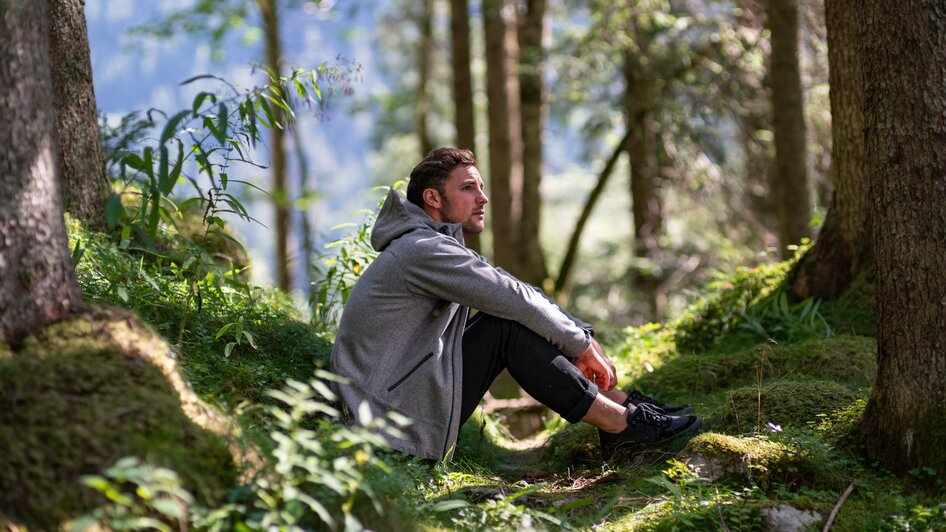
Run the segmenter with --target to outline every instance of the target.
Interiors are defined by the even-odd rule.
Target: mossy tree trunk
[[[476,153],[475,140],[475,119],[471,67],[470,44],[470,28],[468,0],[450,0],[451,14],[451,58],[453,90],[455,109],[456,147],[468,149]],[[466,246],[478,252],[481,251],[479,235],[470,235],[465,237]]]
[[[895,3],[870,0],[858,5],[862,30],[859,39],[864,81],[864,111],[867,170],[870,187],[873,247],[877,271],[876,292],[878,316],[878,375],[863,420],[870,456],[901,475],[916,467],[931,466],[940,475],[946,474],[946,455],[942,452],[946,423],[946,300],[946,117],[946,8],[936,0],[907,0]]]
[[[56,160],[55,114],[49,95],[52,91],[46,3],[27,0],[7,0],[0,3],[0,125],[0,218],[0,341],[16,345],[29,333],[65,317],[82,303],[66,238]]]
[[[779,221],[779,237],[783,256],[787,258],[795,253],[786,247],[797,243],[803,238],[809,236],[808,224],[811,212],[807,175],[806,129],[804,119],[804,102],[798,56],[798,7],[795,0],[767,0],[767,24],[771,32],[771,57],[770,72],[772,91],[773,124],[776,154],[775,195]]]
[[[545,260],[540,240],[542,203],[541,190],[542,164],[543,159],[542,138],[545,89],[544,78],[545,51],[543,45],[543,36],[546,24],[546,0],[527,0],[520,6],[518,29],[519,46],[520,50],[519,69],[523,174],[520,234],[520,246],[522,271],[520,276],[523,280],[541,288],[547,276]]]
[[[832,163],[831,172],[834,190],[830,207],[815,244],[798,263],[789,277],[789,283],[795,295],[800,298],[813,297],[825,299],[836,299],[847,290],[852,280],[861,270],[874,268],[870,242],[871,227],[870,202],[865,165],[864,123],[861,66],[858,47],[858,21],[852,14],[859,8],[860,2],[853,0],[826,0],[825,5],[828,45],[830,96],[832,120]]]
[[[58,164],[65,210],[82,220],[92,229],[105,230],[105,205],[109,187],[99,135],[88,37],[84,12],[84,0],[48,0],[49,48],[53,87],[53,99],[56,115]]]
[[[518,58],[518,48],[515,25],[504,16],[505,0],[484,0],[482,4],[485,48],[486,78],[486,89],[488,101],[488,143],[489,153],[490,219],[493,241],[493,263],[518,276],[521,272],[519,250],[519,229],[522,177],[522,147],[521,143],[518,80],[514,73]]]

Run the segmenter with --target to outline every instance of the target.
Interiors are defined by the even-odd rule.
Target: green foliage
[[[357,228],[352,234],[332,242],[325,247],[334,249],[334,254],[321,257],[319,263],[311,265],[318,279],[309,298],[309,305],[312,311],[312,325],[323,332],[336,330],[345,304],[356,281],[377,255],[370,242],[371,229],[377,216],[376,211],[364,210],[355,214],[364,214],[364,219],[360,225],[346,223],[334,226],[333,230],[352,226]]]
[[[834,334],[829,324],[819,310],[821,303],[811,298],[790,305],[786,293],[780,287],[763,299],[752,305],[744,312],[739,327],[755,334],[760,341],[770,339],[782,342],[793,342],[809,338],[828,338]]]
[[[127,457],[121,459],[105,471],[103,475],[85,475],[80,480],[84,485],[98,492],[110,502],[77,520],[72,530],[83,532],[100,523],[107,523],[112,531],[152,529],[162,532],[170,532],[187,521],[189,509],[194,502],[192,495],[182,486],[179,476],[172,470],[143,463],[136,457]],[[126,489],[133,486],[133,490]]]
[[[751,269],[740,268],[730,277],[721,276],[708,285],[698,300],[685,311],[683,315],[669,326],[674,330],[677,347],[681,352],[696,352],[705,351],[717,345],[727,336],[735,332],[752,305],[756,304],[772,293],[783,281],[785,274],[790,270],[791,260],[781,263],[766,265]]]
[[[123,459],[101,476],[87,476],[82,481],[99,492],[110,502],[79,520],[83,527],[97,525],[119,530],[147,527],[163,530],[191,525],[200,530],[306,530],[326,528],[332,530],[358,530],[390,521],[384,519],[398,518],[396,507],[388,502],[403,490],[406,478],[397,474],[377,451],[385,445],[380,433],[399,434],[397,428],[409,422],[396,415],[371,420],[363,426],[349,426],[339,423],[339,412],[331,404],[338,400],[328,384],[339,379],[328,373],[321,372],[307,383],[290,381],[280,390],[270,393],[281,405],[268,407],[272,448],[267,459],[255,473],[251,483],[233,492],[230,503],[213,506],[196,504],[173,471],[141,464],[137,459]]]
[[[121,305],[132,309],[173,343],[185,375],[200,395],[233,404],[246,399],[256,403],[268,401],[266,391],[280,386],[288,379],[307,380],[315,368],[327,366],[331,345],[300,320],[288,297],[276,291],[252,287],[243,281],[238,270],[209,263],[195,276],[192,268],[195,255],[203,253],[194,243],[182,237],[162,237],[174,241],[169,245],[163,263],[147,260],[114,243],[105,235],[87,232],[77,221],[69,219],[67,223],[71,247],[81,249],[81,257],[77,264],[77,276],[87,302]]]

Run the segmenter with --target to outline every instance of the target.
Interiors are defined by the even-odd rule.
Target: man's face
[[[458,166],[451,171],[444,183],[444,194],[439,196],[441,201],[437,212],[441,222],[461,224],[464,234],[479,234],[484,230],[485,208],[488,199],[484,192],[484,184],[476,166]]]

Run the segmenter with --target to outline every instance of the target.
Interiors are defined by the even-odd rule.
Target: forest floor
[[[700,434],[681,437],[662,447],[603,460],[594,426],[568,423],[548,413],[530,414],[540,430],[526,438],[513,437],[506,425],[515,410],[484,414],[482,408],[463,426],[452,462],[425,461],[382,449],[368,433],[350,431],[312,412],[331,413],[330,405],[311,399],[324,385],[302,386],[328,364],[331,331],[321,324],[302,322],[286,295],[251,287],[235,270],[193,267],[194,245],[183,237],[168,237],[156,259],[128,244],[86,231],[70,219],[70,246],[76,251],[79,282],[89,304],[128,307],[156,332],[196,395],[229,415],[251,459],[237,464],[242,475],[225,500],[197,496],[189,516],[138,499],[149,490],[118,494],[142,469],[132,467],[91,482],[111,503],[84,518],[110,527],[134,514],[194,529],[266,528],[265,523],[294,523],[304,529],[321,527],[331,518],[336,529],[366,527],[383,530],[497,529],[708,530],[822,530],[830,520],[832,530],[946,530],[946,486],[933,470],[920,467],[901,479],[888,474],[865,457],[859,425],[877,367],[871,279],[857,279],[851,291],[836,302],[790,301],[780,288],[790,263],[739,270],[704,288],[701,297],[673,322],[626,329],[606,350],[617,367],[620,388],[634,388],[666,402],[691,404],[704,421]],[[3,440],[14,449],[0,458],[0,471],[16,469],[4,465],[8,456],[25,456],[47,478],[34,504],[61,504],[63,492],[80,489],[74,477],[47,470],[84,457],[67,457],[70,445],[40,450],[50,431],[35,429],[35,419],[22,427],[5,427],[29,436]],[[0,384],[23,378],[9,371],[20,362],[0,346]],[[62,513],[76,519],[93,499],[85,494]],[[6,518],[0,493],[0,528],[16,529]],[[72,402],[75,390],[49,390],[45,394],[59,393]],[[84,464],[84,468],[102,472],[109,463]],[[38,442],[28,449],[15,448],[19,440]],[[63,378],[48,386],[80,386]],[[157,457],[167,445],[162,444],[148,452]],[[190,471],[199,489],[201,471]],[[45,374],[30,365],[28,375]]]

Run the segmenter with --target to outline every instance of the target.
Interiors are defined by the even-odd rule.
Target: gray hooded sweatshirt
[[[436,222],[417,206],[405,201],[392,189],[386,198],[372,232],[371,244],[380,254],[357,281],[345,305],[332,355],[332,371],[351,381],[339,387],[344,404],[358,423],[361,408],[369,408],[373,418],[393,410],[413,420],[403,431],[404,439],[384,435],[392,447],[417,456],[438,459],[449,458],[458,437],[462,378],[462,337],[470,308],[518,322],[548,340],[567,356],[576,356],[589,347],[590,327],[562,311],[537,289],[490,265],[487,261],[464,246],[461,225]]]

